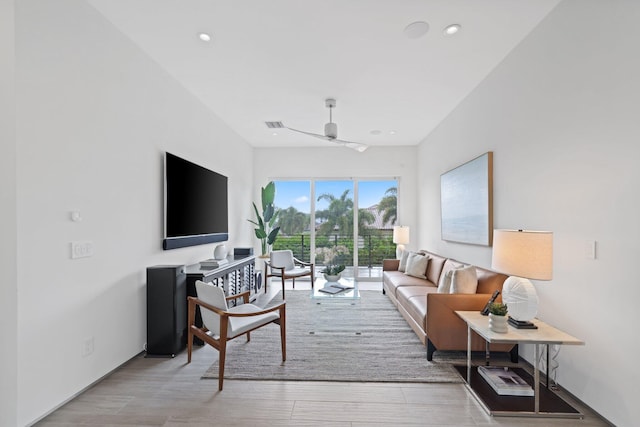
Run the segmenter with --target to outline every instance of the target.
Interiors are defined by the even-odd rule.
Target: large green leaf
[[[273,205],[275,198],[275,191],[276,193],[275,183],[271,180],[262,190],[261,196],[263,211],[265,211],[268,205]]]
[[[280,229],[280,227],[275,227],[269,234],[267,239],[267,243],[270,245],[272,245],[274,243],[278,233]]]
[[[264,217],[263,219],[265,223],[270,223],[275,211],[273,204],[268,204],[264,209],[263,213]]]
[[[269,221],[268,220],[268,225],[271,229],[275,223],[279,215],[278,215],[280,212],[280,210],[275,210],[273,215]]]
[[[247,220],[250,222],[259,227],[260,229],[265,230],[265,225],[260,215],[257,207],[255,203],[253,203],[254,210],[256,214],[257,220],[258,222],[250,220]]]
[[[263,229],[256,228],[255,230],[255,234],[258,239],[263,239],[267,238],[267,234],[265,230]]]

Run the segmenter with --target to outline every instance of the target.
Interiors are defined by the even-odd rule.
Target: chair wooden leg
[[[264,278],[264,291],[266,294],[267,290],[267,284],[269,275],[267,274],[268,272],[268,266],[266,262],[265,261]]]
[[[222,391],[223,387],[224,373],[226,354],[227,339],[229,320],[228,316],[220,316],[220,335],[218,343],[219,347],[219,391]]]
[[[226,344],[227,344],[226,340],[221,340],[220,342],[219,357],[219,391],[222,391],[223,389],[224,372],[226,353]]]
[[[283,362],[286,361],[286,308],[284,307],[279,308],[280,320],[279,318],[280,328],[281,342],[282,358]]]
[[[188,340],[187,344],[188,350],[188,359],[187,363],[191,362],[193,342],[193,333],[191,328],[195,321],[195,302],[192,300],[188,300]]]
[[[283,274],[281,281],[282,279],[282,285],[283,301],[285,298],[285,279]]]

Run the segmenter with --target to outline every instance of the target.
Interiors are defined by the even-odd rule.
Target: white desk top
[[[552,344],[577,345],[585,345],[583,341],[576,338],[549,325],[538,319],[531,320],[539,329],[518,329],[508,325],[508,333],[498,333],[494,332],[489,329],[489,316],[483,316],[479,311],[456,311],[455,313],[466,322],[468,326],[488,342],[493,343],[529,343]]]

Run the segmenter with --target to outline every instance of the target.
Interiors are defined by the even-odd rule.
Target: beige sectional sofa
[[[383,291],[396,306],[402,315],[427,348],[427,359],[432,360],[434,351],[467,350],[467,328],[465,323],[454,313],[458,310],[479,311],[484,307],[494,291],[502,289],[503,282],[509,276],[479,267],[475,267],[477,278],[477,288],[475,293],[438,293],[438,286],[441,276],[450,270],[462,267],[464,263],[426,251],[418,251],[429,257],[424,279],[408,275],[398,270],[401,260],[389,259],[383,261]],[[512,361],[518,362],[518,347],[510,344],[491,344],[490,351],[510,352]],[[472,351],[486,351],[486,342],[474,333],[472,339]],[[500,296],[496,301],[501,301]]]

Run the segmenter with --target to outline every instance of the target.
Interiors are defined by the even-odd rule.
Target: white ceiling
[[[86,0],[240,135],[255,147],[292,146],[328,146],[329,142],[282,129],[274,136],[264,121],[281,121],[287,126],[321,134],[329,116],[323,100],[329,96],[338,99],[332,119],[338,124],[339,138],[374,145],[415,145],[424,139],[557,4],[558,0],[239,0]],[[426,21],[431,28],[422,38],[410,39],[402,31],[414,21]],[[444,26],[455,23],[463,27],[454,37],[443,35]],[[198,32],[210,33],[213,39],[207,44],[198,39]]]

